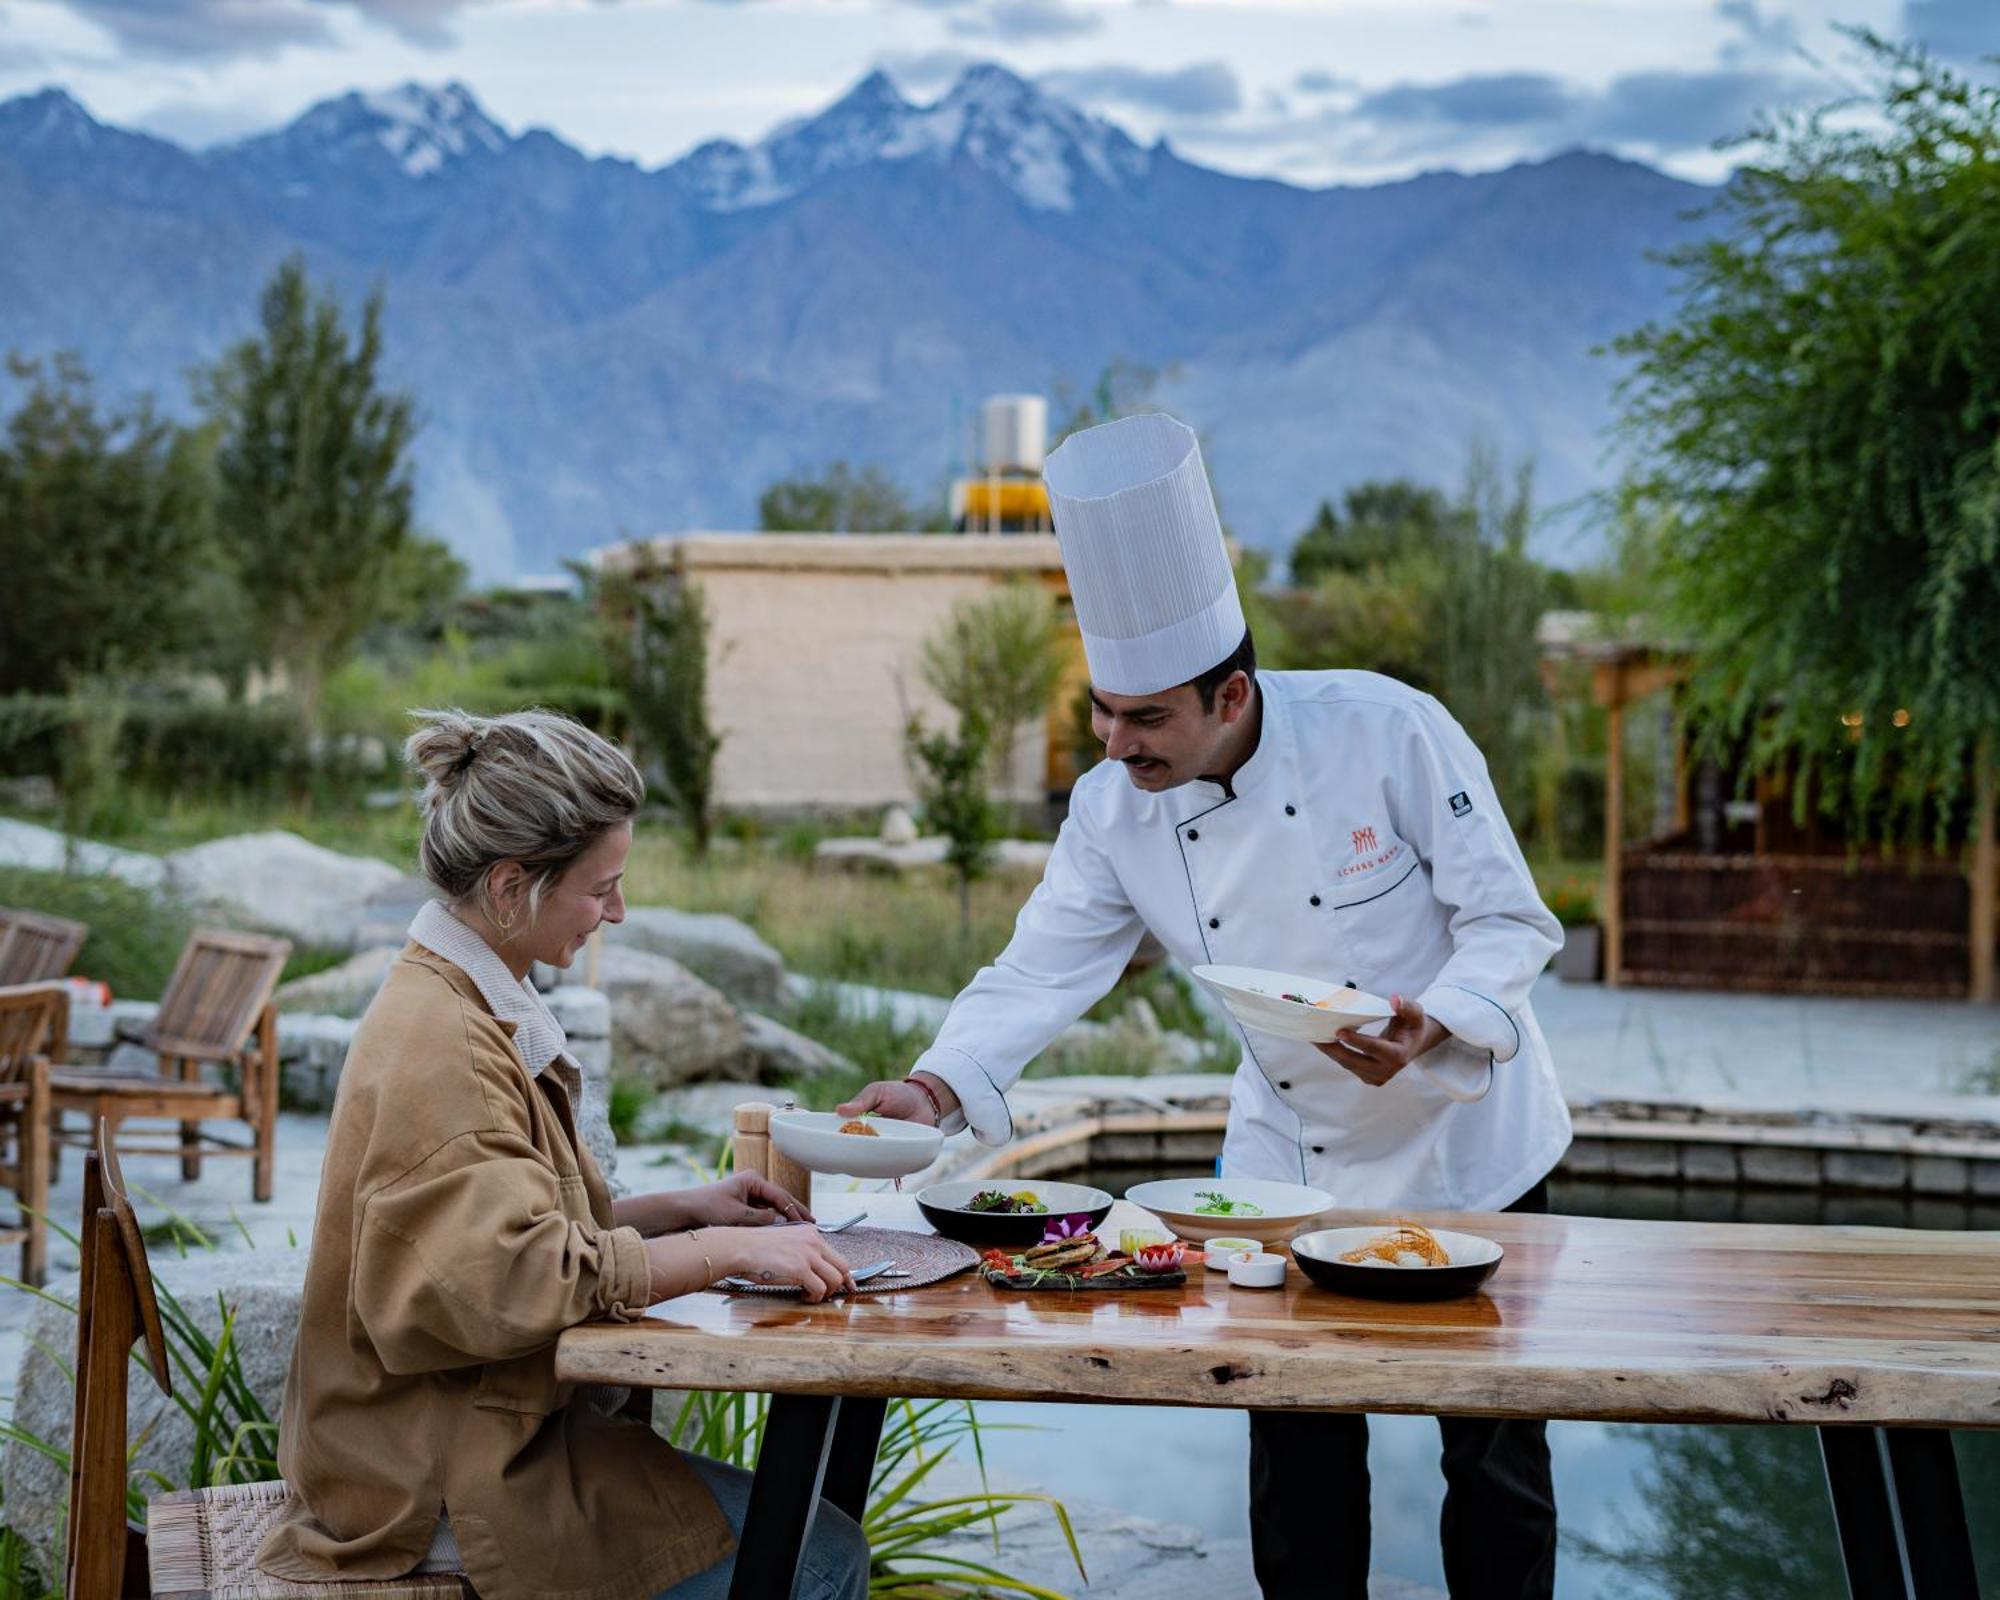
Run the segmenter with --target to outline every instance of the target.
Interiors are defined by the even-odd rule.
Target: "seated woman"
[[[801,1284],[809,1300],[853,1286],[842,1260],[816,1228],[767,1225],[811,1218],[778,1187],[746,1173],[707,1187],[614,1200],[576,1132],[582,1081],[558,1022],[525,980],[533,961],[567,968],[595,928],[624,917],[620,883],[644,786],[631,761],[612,744],[566,718],[534,711],[489,719],[432,712],[405,752],[424,778],[422,868],[443,897],[426,905],[352,1042],[332,1115],[302,1309],[284,1402],[278,1460],[293,1497],[258,1556],[266,1573],[297,1580],[394,1578],[453,1548],[483,1600],[562,1596],[577,1600],[703,1600],[726,1593],[749,1490],[747,1473],[675,1450],[640,1423],[608,1411],[554,1374],[554,1343],[563,1329],[591,1319],[633,1320],[650,1304],[740,1273]],[[868,1591],[868,1546],[851,1518],[822,1504],[802,1567],[801,1591],[828,1600],[857,1600]]]

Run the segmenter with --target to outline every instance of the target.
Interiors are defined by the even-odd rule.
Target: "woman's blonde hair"
[[[527,916],[532,926],[549,886],[610,827],[631,817],[644,799],[644,781],[620,747],[566,716],[538,709],[482,718],[455,708],[412,711],[423,725],[405,742],[404,759],[425,780],[421,798],[424,821],[420,858],[426,878],[455,904],[472,903],[497,924],[486,881],[493,865],[517,860],[528,873]]]

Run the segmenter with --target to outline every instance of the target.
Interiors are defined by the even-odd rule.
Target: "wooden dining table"
[[[1666,1424],[1776,1424],[1817,1428],[1850,1591],[1856,1599],[1961,1600],[1978,1595],[1969,1531],[1948,1429],[2000,1429],[2000,1235],[1877,1228],[1652,1222],[1541,1215],[1423,1213],[1420,1220],[1497,1240],[1506,1253],[1498,1270],[1474,1297],[1419,1304],[1352,1298],[1310,1285],[1294,1262],[1281,1290],[1231,1288],[1223,1273],[1194,1269],[1183,1288],[1035,1293],[992,1287],[973,1270],[926,1286],[822,1302],[705,1292],[658,1304],[637,1322],[582,1324],[561,1336],[556,1369],[564,1380],[661,1388],[764,1392],[773,1396],[730,1593],[740,1599],[788,1596],[819,1497],[861,1517],[888,1399],[923,1398],[1470,1415]],[[865,1195],[868,1224],[929,1232],[908,1195]],[[1157,1222],[1121,1200],[1099,1234]],[[1335,1211],[1312,1226],[1387,1223],[1387,1213]]]

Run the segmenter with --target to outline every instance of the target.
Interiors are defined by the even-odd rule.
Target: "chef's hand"
[[[693,1191],[690,1198],[691,1226],[740,1227],[815,1220],[811,1212],[792,1195],[763,1176],[739,1171],[728,1178]]]
[[[1442,1024],[1426,1015],[1417,1001],[1397,995],[1392,998],[1393,1015],[1380,1035],[1370,1036],[1351,1028],[1340,1030],[1333,1042],[1315,1046],[1322,1053],[1373,1087],[1386,1084],[1413,1060],[1451,1036]]]
[[[939,1107],[948,1116],[960,1103],[949,1085],[930,1074],[918,1074],[936,1097],[936,1104],[916,1083],[896,1080],[882,1080],[869,1084],[852,1100],[835,1108],[836,1114],[852,1118],[871,1112],[895,1119],[935,1126],[939,1120]]]

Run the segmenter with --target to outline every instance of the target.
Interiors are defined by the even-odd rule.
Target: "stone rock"
[[[657,1090],[695,1081],[748,1078],[754,1070],[741,1016],[720,992],[668,957],[624,947],[604,949],[598,968],[599,985],[610,1001],[612,1054],[621,1077],[632,1077]]]
[[[196,1254],[180,1260],[167,1251],[151,1252],[154,1276],[212,1340],[222,1323],[217,1293],[235,1310],[234,1333],[245,1381],[273,1421],[278,1417],[297,1319],[308,1251],[298,1248]],[[71,1312],[44,1299],[32,1313],[15,1386],[14,1424],[67,1451],[73,1415],[73,1387],[66,1373],[49,1358],[55,1352],[68,1364],[75,1350],[76,1322]],[[42,1571],[59,1570],[50,1559],[68,1489],[66,1467],[18,1443],[8,1444],[1,1474],[7,1523],[31,1543]],[[140,1443],[131,1468],[159,1470],[177,1487],[184,1486],[194,1437],[188,1416],[136,1366],[130,1369],[128,1438]],[[73,1279],[50,1286],[55,1298],[75,1303],[78,1283]],[[260,1453],[275,1454],[275,1440],[245,1442]]]
[[[281,1102],[295,1109],[330,1111],[345,1058],[360,1021],[356,1018],[331,1014],[287,1013],[280,1017],[279,1040]]]
[[[913,844],[919,837],[917,826],[910,812],[899,804],[886,808],[878,837],[884,845],[899,846]]]
[[[403,882],[404,875],[384,862],[329,850],[289,832],[271,831],[216,840],[169,856],[166,863],[172,881],[190,900],[234,922],[271,929],[300,942],[353,948],[363,912],[370,902]]]
[[[624,922],[603,928],[606,949],[627,948],[673,959],[741,1005],[766,1011],[781,1005],[786,988],[783,957],[744,923],[727,915],[691,913],[668,907],[629,907]]]
[[[746,1045],[753,1058],[755,1077],[761,1082],[774,1084],[828,1073],[853,1072],[854,1064],[840,1053],[768,1017],[748,1011],[742,1017]]]
[[[608,1115],[612,1059],[612,1009],[605,993],[577,984],[563,984],[542,996],[566,1034],[569,1052],[583,1070],[584,1096],[578,1111],[578,1131],[616,1197],[629,1188],[617,1179],[617,1146]]]
[[[61,831],[0,817],[0,864],[49,871],[67,870],[69,860],[68,840]],[[160,857],[87,841],[76,842],[75,867],[84,873],[111,876],[140,888],[158,890],[168,886],[169,867]]]
[[[281,985],[275,995],[281,1010],[356,1017],[366,1010],[401,951],[401,944],[382,944],[361,951],[340,964]]]

